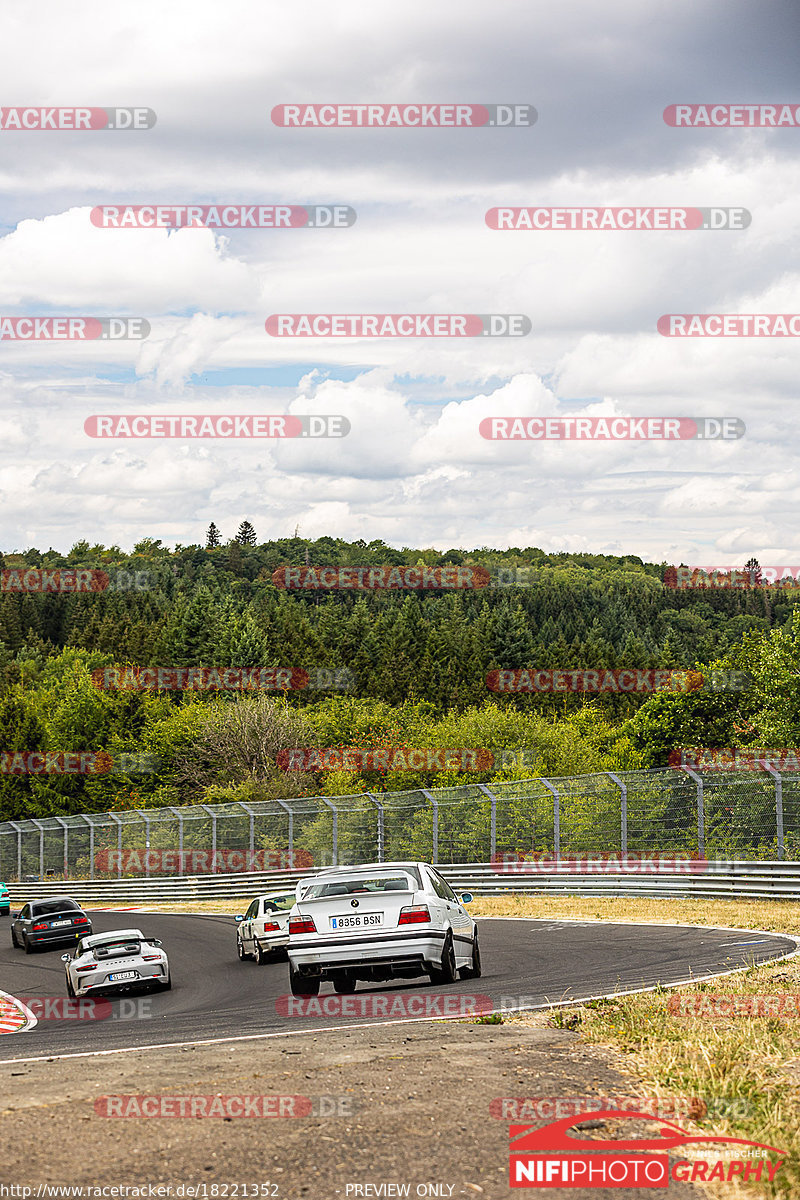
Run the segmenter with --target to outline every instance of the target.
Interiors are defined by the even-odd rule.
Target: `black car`
[[[69,943],[92,933],[92,925],[89,918],[75,901],[68,897],[62,896],[33,901],[25,905],[20,912],[12,915],[11,938],[14,947],[24,947],[26,953],[31,953],[37,946]]]

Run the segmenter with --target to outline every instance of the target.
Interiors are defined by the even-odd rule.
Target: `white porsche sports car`
[[[285,949],[289,942],[288,927],[289,914],[296,901],[295,891],[281,891],[266,894],[254,899],[243,916],[237,916],[237,952],[240,959],[251,957],[259,964],[263,963],[269,954],[277,950]]]
[[[316,995],[323,980],[331,980],[337,993],[353,993],[358,980],[377,981],[428,974],[432,983],[451,984],[460,972],[462,978],[477,978],[482,973],[476,923],[463,908],[473,897],[467,892],[458,897],[434,867],[423,862],[397,862],[333,868],[297,885],[297,902],[289,917],[289,957],[291,990],[294,995]]]
[[[77,997],[121,991],[143,987],[154,987],[160,990],[170,990],[172,983],[168,959],[160,940],[145,936],[139,929],[124,929],[84,937],[79,941],[73,954],[60,956],[65,964],[66,988],[68,996]]]

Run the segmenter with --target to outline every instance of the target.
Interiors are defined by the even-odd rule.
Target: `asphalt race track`
[[[479,980],[459,981],[446,988],[432,988],[426,978],[381,985],[359,984],[357,995],[406,996],[436,992],[490,995],[494,1004],[539,1006],[661,984],[669,984],[786,956],[797,949],[793,939],[772,934],[691,927],[509,919],[479,920],[484,975]],[[238,961],[234,919],[226,916],[125,913],[94,910],[95,932],[134,927],[161,939],[169,955],[174,984],[171,992],[147,993],[125,999],[146,999],[145,1016],[134,1019],[41,1019],[34,1029],[0,1038],[0,1063],[24,1058],[267,1034],[280,1034],[365,1023],[365,1017],[305,1018],[279,1016],[275,1001],[289,992],[286,959],[258,966],[251,960]],[[11,947],[8,923],[0,925],[0,989],[20,998],[66,997],[61,947],[28,955]],[[321,996],[334,992],[330,983],[322,985]]]

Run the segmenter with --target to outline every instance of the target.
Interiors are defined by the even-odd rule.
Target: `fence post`
[[[280,799],[276,799],[276,803],[280,806],[285,809],[288,814],[288,838],[289,866],[294,869],[293,842],[293,810],[288,803]]]
[[[57,816],[53,817],[63,830],[63,877],[66,881],[68,877],[68,836],[69,828],[66,822],[63,818]]]
[[[150,863],[149,859],[150,845],[150,819],[140,810],[134,810],[137,815],[141,817],[145,825],[145,876],[149,878],[150,874]]]
[[[84,814],[83,819],[89,824],[89,840],[90,880],[94,881],[94,871],[95,867],[94,860],[94,825],[89,814]]]
[[[554,832],[554,855],[556,862],[560,861],[560,796],[555,786],[544,777],[540,777],[540,781],[549,789],[553,796]]]
[[[40,820],[31,818],[31,823],[39,829],[39,878],[42,879],[44,875],[44,826]]]
[[[424,789],[420,789],[423,795],[431,802],[433,818],[432,837],[432,864],[438,864],[438,844],[439,822],[439,811],[438,802],[429,790]]]
[[[118,834],[118,878],[121,879],[122,875],[122,820],[110,812],[107,815],[116,823]]]
[[[180,877],[184,874],[183,854],[184,842],[184,828],[182,815],[176,807],[172,806],[167,806],[169,811],[177,817],[179,830],[179,866],[178,873]]]
[[[254,814],[251,808],[243,802],[237,802],[240,808],[244,810],[249,817],[249,841],[250,865],[253,866],[254,850]]]
[[[209,806],[202,804],[197,806],[201,808],[211,817],[212,825],[211,873],[216,873],[216,860],[217,830],[217,816],[216,812],[212,812]]]
[[[22,883],[22,872],[21,868],[22,862],[22,829],[18,823],[10,820],[8,823],[17,833],[17,881]]]
[[[764,768],[768,773],[774,777],[775,785],[776,826],[777,838],[777,854],[778,860],[784,860],[785,856],[784,827],[784,817],[782,787],[782,776],[774,767],[764,761],[759,760],[758,765]]]
[[[488,796],[491,802],[490,831],[490,862],[493,861],[496,855],[496,820],[497,798],[488,788],[486,785],[478,783],[478,788]]]
[[[384,818],[384,805],[371,793],[363,793],[376,805],[377,813],[377,848],[378,862],[382,863],[384,860],[384,837],[385,833]]]
[[[333,815],[332,861],[332,866],[338,865],[338,811],[332,801],[324,797],[318,797],[333,810]]]
[[[700,856],[705,856],[705,836],[704,803],[703,782],[701,777],[695,772],[685,765],[681,765],[680,769],[684,771],[696,782],[697,788],[697,815],[698,837],[698,852]]]
[[[620,789],[621,797],[621,854],[627,856],[628,842],[627,803],[627,787],[625,783],[619,779],[617,775],[611,772],[605,772]]]

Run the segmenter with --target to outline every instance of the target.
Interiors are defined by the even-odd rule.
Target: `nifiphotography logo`
[[[510,1165],[509,1182],[511,1187],[580,1188],[648,1187],[667,1188],[670,1182],[761,1182],[772,1182],[784,1164],[786,1152],[772,1146],[743,1139],[711,1134],[694,1135],[669,1121],[659,1120],[660,1137],[602,1140],[568,1136],[568,1130],[586,1117],[572,1115],[538,1128],[530,1125],[509,1125]],[[668,1153],[683,1145],[696,1145],[709,1142],[761,1151],[760,1155],[749,1154],[743,1157],[723,1156],[717,1158],[679,1159],[670,1165]],[[653,1114],[620,1110],[593,1112],[592,1119],[603,1121],[640,1119],[653,1123]],[[778,1155],[776,1163],[766,1157],[766,1151]]]

